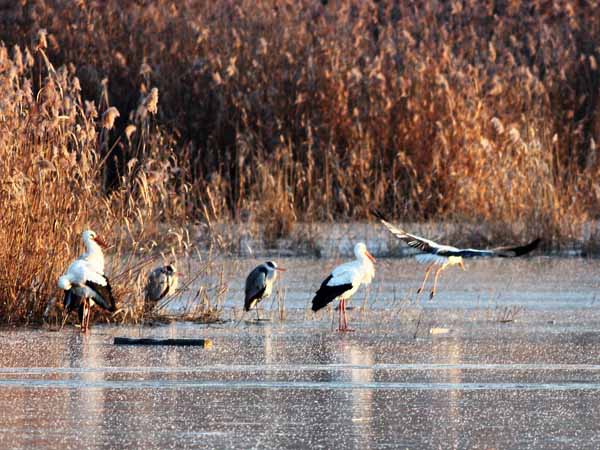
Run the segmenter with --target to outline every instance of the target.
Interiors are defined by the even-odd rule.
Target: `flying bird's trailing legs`
[[[434,281],[433,287],[430,293],[430,300],[432,300],[436,293],[437,287],[438,279],[442,271],[446,269],[448,267],[456,264],[460,266],[463,270],[467,270],[465,268],[464,262],[461,260],[457,262],[455,262],[450,259],[450,260],[441,265],[435,272]]]
[[[438,268],[435,273],[433,286],[429,297],[431,301],[435,295],[436,292],[438,279],[440,274],[447,266],[447,264],[444,264]]]
[[[433,263],[427,267],[423,281],[420,288],[419,287],[417,291],[417,295],[418,295],[424,290],[426,282],[430,273],[433,268],[435,264]]]

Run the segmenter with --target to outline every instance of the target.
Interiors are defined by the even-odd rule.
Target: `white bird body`
[[[373,263],[366,257],[361,256],[360,258],[353,261],[342,264],[333,269],[331,273],[331,278],[327,283],[328,286],[337,286],[347,284],[351,284],[352,288],[344,293],[344,297],[348,299],[357,291],[361,284],[370,284],[375,274],[375,269]]]
[[[98,272],[92,264],[86,260],[82,259],[77,259],[70,265],[65,274],[60,277],[58,283],[58,287],[64,290],[68,290],[75,286],[85,286],[88,280],[101,286],[107,286],[107,281],[103,274]]]
[[[434,254],[428,253],[415,254],[415,258],[419,263],[424,264],[444,265],[445,264],[448,266],[459,265],[463,264],[463,258],[460,256],[442,256]]]
[[[357,243],[354,248],[355,260],[341,265],[334,268],[328,277],[324,280],[312,301],[312,310],[317,311],[325,306],[336,298],[340,297],[340,318],[339,331],[348,331],[345,307],[345,301],[355,294],[362,284],[370,284],[375,274],[374,257],[368,252],[365,243]]]

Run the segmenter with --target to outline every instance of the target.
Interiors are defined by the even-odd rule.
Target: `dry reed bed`
[[[162,260],[176,260],[179,256],[192,257],[196,249],[187,229],[172,221],[169,229],[159,228],[158,223],[175,215],[182,217],[183,196],[174,197],[169,181],[172,167],[171,162],[146,156],[142,162],[131,159],[117,187],[106,194],[102,188],[104,165],[111,153],[107,137],[118,113],[114,107],[106,106],[104,111],[98,111],[94,102],[82,99],[80,83],[72,66],[55,69],[46,54],[47,36],[42,32],[37,37],[34,48],[13,47],[10,51],[0,45],[0,202],[3,211],[0,217],[0,238],[5,244],[0,247],[0,322],[7,324],[37,322],[56,313],[55,306],[61,304],[62,296],[56,286],[56,280],[75,256],[82,252],[80,232],[91,226],[111,244],[107,266],[121,310],[113,319],[124,321],[139,320],[143,311],[143,290],[147,271]],[[139,130],[140,137],[127,136],[127,146],[154,146],[153,138],[142,131],[151,129],[149,114],[157,110],[147,106],[153,101],[151,95],[141,99],[139,108],[146,108],[148,113],[133,118],[131,126]]]
[[[103,107],[113,103],[121,113],[110,136],[118,159],[108,161],[108,185],[119,184],[113,176],[131,160],[156,151],[178,169],[176,188],[189,183],[188,206],[203,215],[224,219],[246,215],[266,223],[267,239],[287,235],[296,220],[365,219],[369,205],[388,210],[403,220],[430,219],[527,223],[527,234],[542,234],[549,239],[572,236],[573,225],[598,216],[600,196],[596,142],[600,132],[599,96],[600,8],[596,1],[520,0],[501,2],[408,0],[403,2],[319,1],[184,1],[150,0],[142,2],[90,1],[39,0],[7,6],[2,37],[6,43],[28,43],[40,28],[48,30],[49,53],[61,63],[73,63],[87,98],[100,99]],[[152,85],[160,91],[160,111],[147,133],[157,135],[155,148],[124,144],[123,132],[139,111],[139,98],[149,93]]]
[[[496,238],[514,240],[514,222],[524,235],[542,234],[548,242],[577,235],[582,222],[598,218],[600,202],[598,143],[600,137],[599,88],[600,7],[595,1],[519,0],[504,2],[406,0],[401,2],[279,0],[261,1],[104,1],[34,0],[2,4],[0,38],[6,45],[0,50],[1,201],[6,212],[0,219],[1,238],[13,244],[0,250],[0,311],[4,322],[35,320],[45,307],[40,293],[53,289],[55,277],[76,252],[77,232],[90,225],[113,238],[115,261],[125,261],[122,282],[135,278],[139,254],[157,255],[150,238],[156,237],[158,223],[202,222],[211,235],[213,222],[231,219],[265,223],[260,229],[268,242],[290,234],[297,220],[365,219],[371,206],[388,211],[401,220],[485,221],[497,225]],[[194,239],[179,230],[163,239],[178,252],[190,251]]]

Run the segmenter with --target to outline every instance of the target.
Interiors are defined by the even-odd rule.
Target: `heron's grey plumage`
[[[272,261],[268,261],[258,266],[251,271],[246,280],[245,289],[245,298],[244,307],[245,311],[249,311],[253,307],[258,304],[261,300],[271,295],[274,283],[277,277],[277,265]]]
[[[146,300],[150,301],[157,302],[169,295],[172,295],[176,290],[178,286],[178,277],[176,268],[173,264],[169,264],[155,269],[149,274],[145,290],[146,294]]]

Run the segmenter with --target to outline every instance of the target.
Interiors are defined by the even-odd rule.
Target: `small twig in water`
[[[421,322],[421,320],[423,313],[423,311],[425,310],[421,309],[420,314],[419,313],[417,324],[413,338],[414,339],[418,338],[417,337],[418,330]]]

